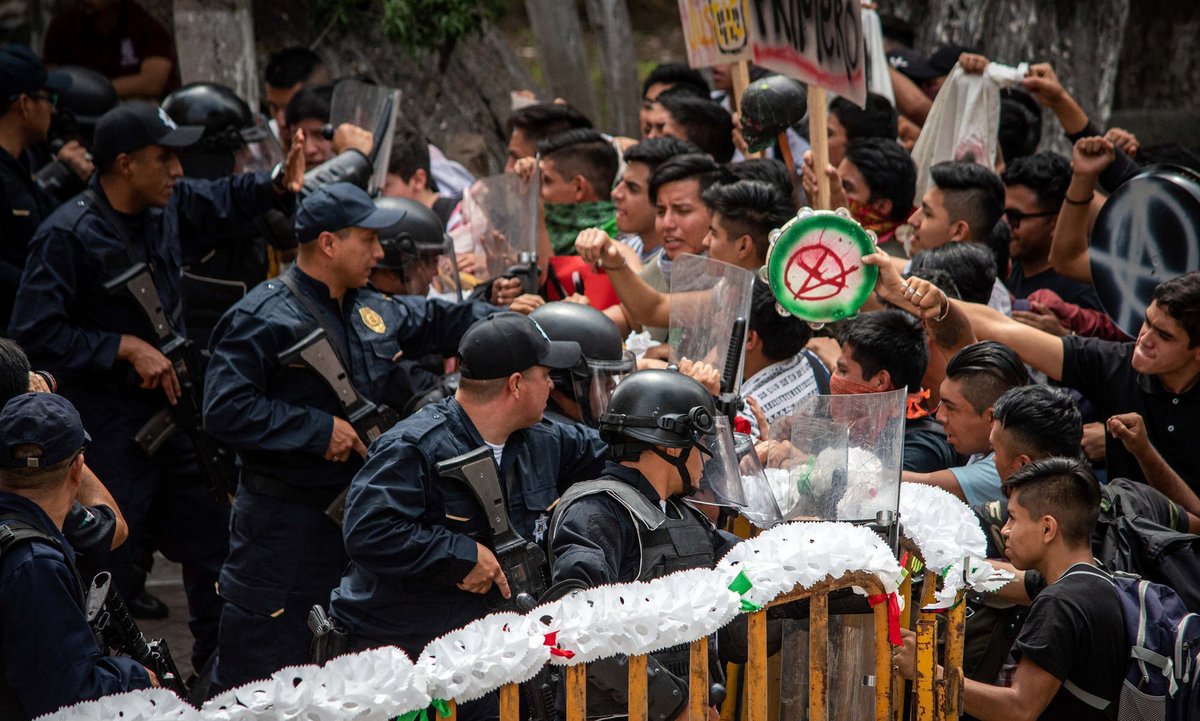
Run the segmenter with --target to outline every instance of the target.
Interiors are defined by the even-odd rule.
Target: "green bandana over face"
[[[612,201],[598,201],[569,204],[544,203],[545,221],[551,244],[555,255],[575,255],[574,243],[577,236],[581,231],[594,227],[605,231],[611,237],[615,237],[618,232],[615,219],[615,209]]]

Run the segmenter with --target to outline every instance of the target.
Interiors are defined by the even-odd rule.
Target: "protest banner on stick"
[[[831,210],[831,190],[825,169],[829,163],[826,96],[824,88],[809,84],[808,92],[809,137],[818,189],[818,196],[813,206],[818,209]],[[809,202],[813,203],[814,199],[809,198]]]
[[[747,0],[678,0],[678,4],[688,57],[689,66],[697,68],[748,60],[750,56],[747,17]]]

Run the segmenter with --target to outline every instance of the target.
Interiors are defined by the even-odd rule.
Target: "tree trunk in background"
[[[638,121],[639,99],[637,70],[633,49],[633,34],[626,0],[587,0],[586,5],[589,23],[595,34],[600,51],[599,60],[603,76],[604,121],[602,127],[609,133],[631,137],[638,137],[640,132]]]
[[[886,4],[886,10],[908,19],[918,32],[918,48],[931,53],[939,45],[954,43],[974,48],[992,60],[1011,65],[1026,62],[1052,61],[1062,83],[1095,122],[1103,128],[1112,110],[1131,0],[1091,0],[1087,2],[1031,0],[945,0],[939,3],[920,0],[895,0]],[[1069,148],[1052,114],[1044,112],[1043,146],[1062,151]]]
[[[174,0],[174,31],[183,84],[206,81],[219,83],[231,87],[241,98],[260,98],[260,89],[251,0]]]
[[[598,107],[592,83],[580,22],[575,3],[567,0],[524,0],[533,33],[546,87],[551,96],[562,98],[595,122],[599,123]]]

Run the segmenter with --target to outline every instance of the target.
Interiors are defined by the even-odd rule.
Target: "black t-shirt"
[[[1057,581],[1036,594],[1024,624],[1014,644],[1013,653],[1018,662],[1023,656],[1061,681],[1070,681],[1088,693],[1107,699],[1117,700],[1128,663],[1130,645],[1127,639],[1117,592],[1111,581],[1087,570],[1096,568],[1076,563]],[[1039,718],[1043,721],[1106,721],[1109,716],[1080,700],[1064,687],[1060,688]]]
[[[903,451],[903,470],[921,473],[930,473],[960,465],[959,458],[949,443],[941,424],[930,418],[907,421],[905,429]]]
[[[1168,392],[1157,377],[1145,376],[1135,371],[1130,364],[1134,348],[1134,342],[1121,343],[1074,336],[1063,338],[1063,363],[1062,384],[1078,390],[1092,403],[1099,418],[1104,420],[1117,413],[1138,412],[1145,421],[1149,439],[1164,459],[1193,490],[1200,491],[1200,454],[1196,453],[1195,430],[1200,427],[1200,382],[1181,395]],[[1106,434],[1106,467],[1110,478],[1121,477],[1146,482],[1137,461],[1120,440]]]
[[[1050,269],[1026,278],[1019,264],[1014,263],[1013,268],[1006,285],[1016,299],[1024,299],[1036,290],[1047,289],[1055,293],[1066,302],[1088,309],[1104,311],[1100,301],[1093,287],[1062,275]]]

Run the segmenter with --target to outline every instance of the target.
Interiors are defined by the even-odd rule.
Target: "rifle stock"
[[[123,599],[111,581],[111,575],[107,572],[100,572],[94,579],[87,596],[88,617],[103,645],[114,652],[126,655],[154,673],[160,686],[174,692],[184,700],[188,700],[188,689],[178,670],[165,639],[147,641],[128,609]]]
[[[163,308],[151,273],[145,263],[139,262],[105,284],[105,290],[112,295],[125,295],[136,303],[152,330],[157,348],[170,362],[180,384],[181,393],[176,402],[151,418],[137,433],[134,440],[148,454],[153,455],[167,440],[175,429],[187,435],[196,452],[201,472],[210,490],[219,502],[227,503],[236,485],[236,472],[233,454],[203,430],[203,380],[198,373],[199,365],[193,344],[173,330]]]

